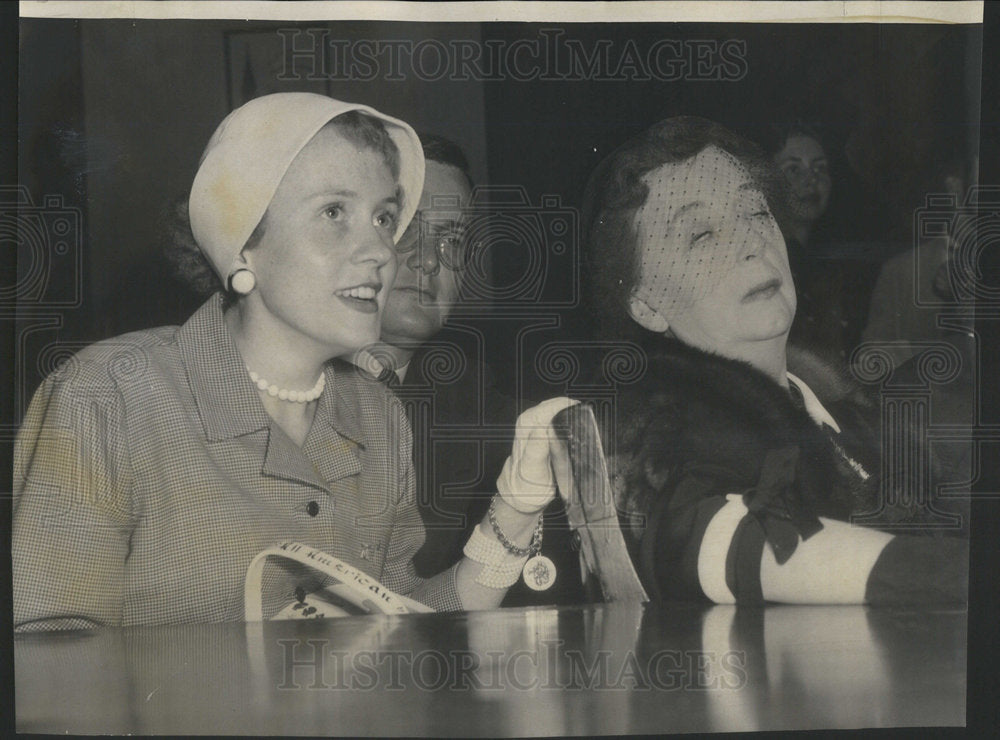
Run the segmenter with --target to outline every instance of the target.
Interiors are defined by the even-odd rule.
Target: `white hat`
[[[285,173],[298,153],[327,122],[354,109],[381,120],[399,152],[399,184],[403,192],[403,202],[395,238],[399,239],[417,209],[424,180],[424,159],[421,144],[414,130],[403,121],[387,116],[367,106],[340,101],[314,93],[295,92],[266,95],[252,100],[230,113],[220,124],[207,145],[192,186],[189,201],[189,215],[193,236],[221,278],[226,281],[240,252],[263,217]]]

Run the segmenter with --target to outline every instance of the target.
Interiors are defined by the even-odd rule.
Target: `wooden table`
[[[16,725],[20,732],[66,733],[495,736],[570,735],[965,724],[966,612],[961,610],[878,610],[861,607],[773,606],[761,609],[690,605],[647,606],[615,604],[575,607],[247,624],[237,623],[131,628],[25,635],[15,637]]]

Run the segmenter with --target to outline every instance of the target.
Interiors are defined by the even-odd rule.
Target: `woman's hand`
[[[495,500],[489,515],[478,525],[464,551],[466,556],[460,563],[455,577],[456,588],[464,608],[468,610],[494,608],[498,606],[507,590],[519,577],[528,556],[501,543],[505,541],[522,551],[534,542],[541,512],[555,495],[556,489],[550,445],[558,440],[551,422],[556,413],[579,402],[572,399],[561,397],[548,400],[522,413],[518,418],[512,452],[496,482],[500,498]]]
[[[543,510],[554,496],[556,490],[549,448],[551,442],[557,439],[551,423],[554,416],[565,408],[577,404],[576,400],[564,397],[558,397],[543,402],[522,413],[518,418],[511,456],[507,460],[497,481],[497,489],[504,502],[521,513],[532,514]]]

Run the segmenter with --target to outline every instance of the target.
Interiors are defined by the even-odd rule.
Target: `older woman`
[[[259,97],[230,114],[219,126],[205,151],[191,190],[189,212],[194,237],[218,276],[220,289],[182,327],[160,327],[91,345],[43,383],[28,411],[16,445],[13,533],[14,617],[18,630],[243,619],[243,578],[254,555],[282,540],[295,540],[325,551],[381,580],[387,587],[442,610],[496,606],[529,554],[537,550],[539,514],[553,494],[546,450],[526,447],[528,437],[546,433],[551,413],[566,404],[560,400],[526,413],[495,504],[466,547],[468,557],[431,580],[418,579],[411,560],[424,538],[415,502],[409,428],[397,399],[347,364],[327,362],[378,341],[381,317],[396,271],[393,241],[403,233],[419,202],[425,167],[419,141],[409,125],[368,108],[302,92]],[[304,569],[276,566],[265,575],[271,614],[319,585]]]
[[[599,304],[610,337],[633,337],[646,352],[644,376],[618,390],[615,423],[606,440],[620,514],[629,527],[633,558],[649,591],[662,598],[707,597],[715,601],[870,602],[965,598],[967,544],[961,541],[902,536],[847,524],[852,515],[877,510],[879,498],[877,439],[861,424],[857,407],[828,404],[790,370],[786,342],[797,304],[784,241],[773,214],[778,182],[762,151],[719,125],[697,118],[673,118],[657,124],[610,155],[592,176],[587,195],[590,293]],[[920,525],[904,510],[900,523]]]

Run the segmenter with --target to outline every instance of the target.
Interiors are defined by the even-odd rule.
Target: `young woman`
[[[162,327],[118,337],[89,347],[43,383],[32,403],[16,443],[13,545],[15,627],[22,630],[243,619],[243,576],[256,553],[283,540],[296,540],[334,555],[382,581],[389,588],[442,610],[497,606],[528,554],[541,510],[554,493],[545,444],[526,448],[527,437],[547,434],[548,421],[564,400],[527,413],[493,508],[470,540],[467,558],[433,579],[418,579],[411,560],[424,538],[414,494],[410,431],[397,399],[349,365],[328,362],[378,341],[382,314],[396,273],[395,245],[418,205],[425,172],[420,143],[409,125],[366,107],[303,92],[259,97],[228,115],[210,140],[192,186],[188,209],[194,237],[219,279],[219,290],[182,327]],[[266,617],[320,584],[305,569],[273,565],[264,575]]]

